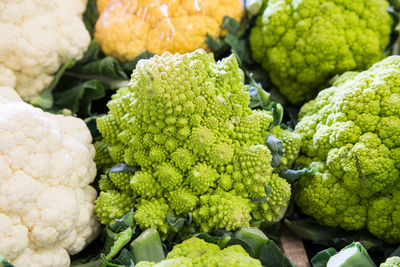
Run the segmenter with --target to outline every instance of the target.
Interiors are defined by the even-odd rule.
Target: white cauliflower
[[[75,254],[84,248],[96,235],[99,229],[94,212],[94,202],[97,196],[96,190],[89,185],[96,177],[96,167],[93,160],[95,152],[89,130],[81,119],[47,113],[22,101],[18,95],[12,88],[0,87],[0,250],[16,267],[21,266],[55,267],[68,266],[70,262],[68,254]]]
[[[51,81],[55,72],[71,58],[80,59],[87,48],[91,38],[82,20],[82,15],[86,6],[86,0],[59,0],[55,1],[31,0],[0,0],[0,86],[6,86],[13,87],[25,101],[29,101],[36,97]]]

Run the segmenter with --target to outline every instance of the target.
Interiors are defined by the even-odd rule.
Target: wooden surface
[[[298,238],[286,227],[284,227],[280,240],[281,244],[281,248],[284,254],[294,263],[296,267],[311,267],[310,263],[308,259],[304,245],[302,241]]]

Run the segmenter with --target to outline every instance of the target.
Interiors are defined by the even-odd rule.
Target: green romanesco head
[[[300,161],[305,162],[315,161],[320,163],[319,171],[313,175],[307,175],[294,184],[294,199],[304,212],[314,217],[321,223],[331,226],[339,226],[348,230],[355,230],[366,228],[373,234],[379,238],[390,242],[400,242],[400,190],[398,186],[400,179],[400,56],[392,56],[374,65],[368,70],[355,75],[350,75],[336,83],[331,87],[320,92],[317,98],[304,105],[300,113],[300,120],[294,131],[303,136]]]
[[[381,266],[378,267],[400,267],[400,257],[396,256],[394,256],[389,258],[383,263],[379,265]]]
[[[142,200],[152,203],[163,199],[163,211],[167,210],[172,216],[193,214],[194,221],[202,230],[211,231],[221,227],[232,230],[249,225],[251,218],[250,213],[266,206],[262,215],[263,219],[276,219],[275,211],[286,209],[289,192],[286,183],[272,181],[271,153],[266,144],[273,117],[270,111],[252,111],[248,106],[249,102],[248,86],[244,84],[244,76],[234,56],[215,62],[212,54],[208,54],[202,50],[182,55],[172,55],[168,53],[139,62],[131,77],[130,85],[119,90],[108,104],[110,112],[97,120],[97,125],[105,143],[110,144],[108,150],[115,164],[122,163],[135,166],[141,169],[133,173],[109,176],[117,191],[129,196],[130,203],[123,204],[139,211],[143,214],[137,224],[142,227],[152,226],[165,234],[165,220],[160,212],[153,216],[144,212]],[[110,222],[115,216],[106,212],[114,209],[115,202],[109,201],[109,208],[101,195],[98,201],[97,214],[103,222]],[[297,143],[288,137],[284,137],[288,145],[288,162],[298,154],[293,148]],[[274,197],[269,204],[265,188],[271,183]],[[252,205],[249,199],[259,199],[266,198],[266,202]],[[148,213],[153,212],[155,205],[151,207]]]
[[[262,266],[259,260],[250,257],[246,251],[239,245],[230,246],[222,250],[216,245],[195,237],[193,237],[177,245],[175,245],[171,252],[167,256],[167,260],[178,259],[184,257],[191,260],[194,267],[200,267],[213,266],[228,267],[232,266],[241,267],[245,267],[249,266],[254,267],[260,267]]]
[[[387,10],[389,3],[385,0],[366,1],[362,0],[304,0],[299,1],[285,0],[271,0],[256,21],[255,25],[250,34],[250,43],[254,59],[268,72],[272,81],[288,99],[291,103],[300,104],[314,97],[319,89],[324,86],[326,81],[335,75],[351,70],[363,70],[383,58],[383,53],[389,42],[393,20]]]

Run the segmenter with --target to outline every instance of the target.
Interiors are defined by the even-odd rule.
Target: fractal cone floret
[[[134,208],[136,222],[142,227],[155,227],[164,235],[169,231],[166,217],[167,213],[174,216],[193,214],[194,223],[201,229],[208,232],[221,228],[232,230],[249,225],[253,212],[267,221],[277,221],[281,219],[286,209],[290,196],[290,186],[285,180],[274,174],[271,165],[271,153],[266,144],[266,140],[271,130],[271,124],[274,119],[270,111],[250,110],[248,88],[244,81],[244,76],[233,55],[216,63],[212,55],[200,50],[185,55],[165,53],[147,60],[141,60],[132,74],[130,85],[119,90],[108,104],[110,112],[96,121],[104,142],[108,144],[108,155],[104,150],[104,145],[100,145],[104,159],[110,157],[115,164],[122,163],[138,168],[136,172],[127,172],[123,174],[109,173],[108,178],[114,186],[107,186],[107,192],[101,193],[97,203],[97,213],[102,223],[109,224],[121,214]],[[288,155],[285,164],[295,158],[300,147],[298,135],[284,129],[276,129],[283,141],[284,148],[294,155]],[[267,197],[266,187],[273,188],[271,198]],[[254,203],[252,199],[264,199],[264,202]],[[112,196],[126,202],[116,201]]]

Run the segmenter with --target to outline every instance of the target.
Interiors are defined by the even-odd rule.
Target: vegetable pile
[[[0,267],[56,267],[267,266],[284,266],[342,267],[351,266],[377,267],[400,266],[400,42],[398,37],[400,0],[116,0],[0,1],[0,213]]]

